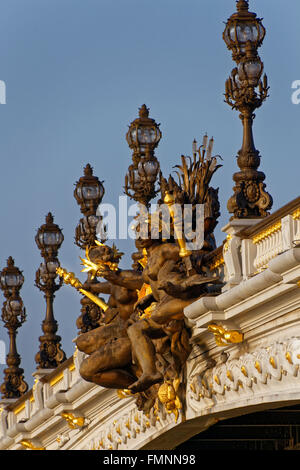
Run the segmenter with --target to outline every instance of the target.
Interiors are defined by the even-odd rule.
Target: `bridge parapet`
[[[300,403],[300,377],[299,373],[300,359],[300,226],[300,198],[298,198],[260,222],[250,221],[249,227],[241,227],[246,221],[232,221],[224,229],[228,236],[222,248],[224,264],[223,288],[220,294],[203,297],[185,309],[185,314],[192,329],[193,350],[187,365],[187,420],[193,416],[208,416],[223,419],[258,410],[268,409],[294,403]]]
[[[182,375],[182,407],[177,420],[162,407],[154,408],[146,415],[137,408],[134,397],[123,398],[114,390],[108,390],[85,381],[80,377],[79,368],[84,355],[76,351],[74,355],[53,371],[36,372],[34,387],[18,400],[5,400],[0,405],[0,449],[96,449],[171,449],[204,430],[218,421],[248,413],[300,403],[300,197],[294,201],[260,222],[253,221],[246,227],[241,223],[232,222],[226,227],[228,238],[223,245],[209,255],[210,271],[219,276],[223,284],[222,292],[202,297],[185,309],[185,316],[191,328],[192,351]]]
[[[208,265],[211,272],[220,278],[225,285],[223,290],[227,290],[237,285],[243,280],[249,279],[267,269],[270,261],[280,254],[294,247],[300,246],[300,197],[299,197],[264,219],[237,219],[233,220],[222,229],[227,235],[226,239],[220,247],[219,247],[207,257]]]

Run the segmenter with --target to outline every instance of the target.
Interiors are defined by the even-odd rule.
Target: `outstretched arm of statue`
[[[185,297],[185,295],[192,295],[192,297],[197,297],[202,291],[208,283],[217,282],[219,278],[213,277],[207,277],[196,274],[189,277],[183,277],[179,275],[171,277],[171,280],[161,280],[158,289],[163,290],[169,295],[173,297],[178,298]]]
[[[94,281],[89,282],[87,281],[84,285],[83,287],[87,290],[88,290],[96,294],[102,293],[103,294],[111,294],[111,286],[110,282],[92,282]]]
[[[117,271],[107,271],[103,272],[103,276],[108,282],[121,287],[124,287],[130,290],[140,290],[143,284],[142,273],[132,270],[119,270]]]

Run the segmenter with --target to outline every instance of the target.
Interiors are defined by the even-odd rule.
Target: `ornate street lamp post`
[[[9,335],[9,352],[6,357],[7,368],[4,371],[5,376],[4,381],[0,388],[3,398],[8,399],[16,399],[26,393],[28,386],[24,379],[23,374],[24,370],[19,367],[21,359],[17,351],[16,340],[17,330],[24,322],[26,318],[25,309],[21,298],[19,292],[23,284],[24,280],[22,273],[14,264],[13,258],[9,257],[7,261],[7,266],[0,272],[0,285],[6,299],[3,305],[2,312],[2,318],[5,328],[7,328]]]
[[[46,217],[46,223],[38,229],[35,239],[37,245],[41,252],[41,254],[44,259],[36,273],[35,285],[43,292],[46,300],[46,315],[42,325],[43,335],[39,337],[40,345],[40,349],[35,358],[39,368],[44,369],[50,369],[55,368],[66,359],[65,354],[60,345],[61,337],[56,334],[58,327],[57,322],[54,317],[53,304],[55,293],[62,285],[62,279],[56,284],[57,275],[56,270],[60,265],[57,257],[59,249],[64,239],[62,232],[58,225],[54,224],[53,216],[50,212]]]
[[[260,163],[259,151],[255,148],[252,129],[255,110],[261,106],[268,96],[269,89],[266,75],[262,78],[264,66],[258,54],[257,50],[261,45],[265,36],[265,30],[261,19],[257,18],[256,14],[249,12],[248,1],[240,0],[237,3],[237,12],[230,17],[226,25],[223,38],[237,65],[232,71],[231,75],[226,82],[225,101],[234,109],[238,110],[243,124],[243,144],[241,149],[238,153],[237,161],[240,171],[234,174],[233,179],[235,183],[234,194],[229,200],[227,205],[229,212],[234,214],[232,219],[258,218],[266,216],[271,208],[273,202],[272,198],[265,190],[265,174],[258,170]]]
[[[82,249],[86,249],[91,246],[95,245],[95,241],[97,238],[97,228],[102,219],[101,215],[97,215],[97,209],[103,198],[105,191],[103,184],[93,173],[93,169],[89,163],[84,169],[84,174],[75,185],[74,196],[80,208],[83,218],[81,218],[75,230],[75,244]],[[82,306],[81,313],[76,322],[77,326],[81,333],[89,331],[98,327],[103,314],[102,309],[85,296],[80,301]],[[87,280],[91,282],[91,275],[89,272]]]
[[[98,223],[101,221],[101,216],[97,214],[97,209],[103,198],[105,190],[103,185],[103,181],[99,181],[97,177],[93,175],[93,169],[89,163],[84,169],[84,174],[75,185],[74,196],[80,208],[81,212],[84,216],[80,221],[76,228],[75,237],[75,242],[77,246],[84,249],[88,246],[93,246],[96,238],[96,232]]]
[[[128,169],[128,173],[125,178],[125,192],[130,198],[147,207],[149,206],[150,200],[156,196],[157,192],[155,185],[160,169],[159,163],[154,154],[154,150],[158,145],[162,135],[158,125],[153,119],[149,118],[149,109],[143,104],[139,111],[139,117],[130,124],[126,137],[129,146],[133,151],[132,158],[133,162]]]
[[[132,162],[125,177],[125,183],[124,190],[125,194],[138,203],[139,207],[137,218],[145,221],[144,227],[139,227],[140,233],[144,230],[148,231],[148,210],[150,205],[150,201],[157,195],[158,191],[156,187],[157,180],[160,173],[160,166],[154,152],[160,141],[162,134],[159,128],[160,124],[157,124],[154,119],[149,118],[149,110],[144,103],[139,110],[139,117],[130,124],[126,137],[127,142],[132,152]],[[132,253],[133,264],[133,268],[138,270],[141,269],[140,261],[145,257],[139,247],[138,252]]]

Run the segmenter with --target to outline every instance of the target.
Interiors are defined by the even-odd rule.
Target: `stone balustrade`
[[[249,279],[267,269],[270,261],[280,254],[294,247],[300,246],[300,196],[265,219],[249,219],[241,220],[237,219],[230,222],[223,230],[228,235],[222,246],[213,252],[210,256],[211,263],[210,268],[211,272],[219,276],[224,284],[224,289],[227,290],[237,285],[243,280]]]
[[[106,389],[83,380],[79,374],[80,365],[85,355],[76,350],[73,356],[67,360],[54,370],[38,370],[35,374],[35,382],[31,390],[20,398],[13,400],[1,400],[0,405],[0,450],[8,449],[15,450],[49,450],[70,449],[93,450],[119,450],[140,448],[145,446],[158,436],[177,426],[177,422],[172,414],[168,414],[162,406],[153,408],[146,414],[137,409],[134,398],[129,396],[122,396],[115,390]],[[178,423],[184,419],[180,411],[178,419]]]

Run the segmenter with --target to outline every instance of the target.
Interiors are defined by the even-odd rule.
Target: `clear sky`
[[[235,10],[235,0],[1,0],[0,21],[0,80],[6,81],[7,103],[0,106],[0,189],[1,197],[0,268],[4,267],[9,254],[24,273],[25,281],[21,294],[27,309],[28,320],[19,331],[17,340],[26,379],[31,386],[35,365],[34,358],[39,346],[38,338],[45,313],[45,302],[41,293],[34,285],[35,272],[42,260],[33,238],[37,229],[42,223],[50,210],[66,236],[59,255],[62,266],[79,274],[81,251],[74,244],[74,229],[80,217],[80,211],[73,196],[74,184],[83,173],[83,167],[90,162],[96,175],[105,182],[105,202],[117,204],[131,156],[125,137],[128,124],[137,117],[138,108],[144,103],[150,108],[150,116],[160,122],[163,137],[157,153],[164,174],[168,175],[182,154],[190,154],[193,137],[200,140],[205,132],[215,138],[215,152],[223,156],[223,167],[214,178],[214,186],[219,186],[222,215],[216,234],[219,244],[224,239],[220,229],[230,219],[225,205],[232,193],[232,175],[237,169],[235,155],[241,146],[242,126],[237,113],[224,103],[224,83],[234,65],[222,38],[224,22]],[[257,113],[254,125],[255,142],[262,155],[261,169],[265,172],[267,188],[274,198],[273,211],[298,196],[300,167],[299,151],[300,105],[291,104],[292,82],[300,79],[300,0],[250,0],[250,9],[263,18],[268,34],[260,51],[271,86],[269,99]],[[80,295],[65,285],[56,295],[55,311],[64,350],[69,357],[75,349],[72,341],[77,332],[75,322],[80,313]],[[122,241],[117,245],[128,253],[123,264],[128,266],[133,243]],[[7,331],[0,326],[0,340],[7,340]],[[2,381],[3,364],[0,371]]]

